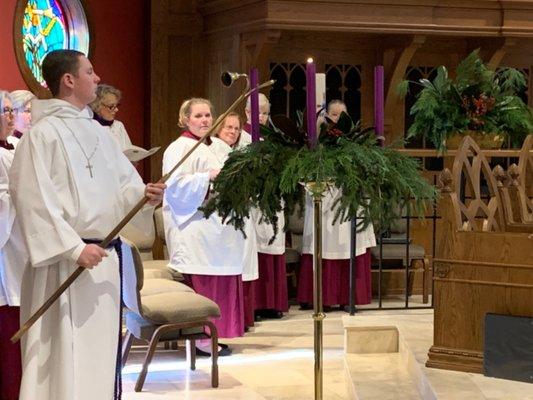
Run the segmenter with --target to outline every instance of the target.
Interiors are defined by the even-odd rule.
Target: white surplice
[[[27,252],[18,222],[15,218],[15,209],[9,191],[9,185],[8,172],[11,167],[14,155],[14,150],[8,150],[4,148],[0,148],[0,305],[20,306],[20,289],[22,277],[27,259]]]
[[[108,131],[112,137],[119,145],[122,151],[132,146],[132,143],[123,123],[115,119],[110,127],[104,126],[104,129],[108,130]]]
[[[247,219],[245,224],[244,231],[246,235],[246,240],[245,251],[246,257],[244,262],[242,278],[243,281],[250,281],[258,279],[259,275],[258,265],[257,246],[256,233],[255,235],[254,225],[251,219]],[[233,148],[217,137],[213,137],[211,145],[209,146],[209,150],[213,152],[219,162],[224,164]]]
[[[85,245],[81,238],[103,239],[144,194],[144,185],[139,175],[112,138],[89,114],[87,109],[81,111],[66,101],[54,99],[34,102],[32,109],[33,128],[20,140],[9,176],[11,193],[29,253],[29,263],[25,270],[22,287],[21,308],[21,320],[25,321],[67,278],[77,267],[75,263]],[[20,400],[109,400],[113,398],[119,333],[120,283],[117,254],[112,250],[108,250],[108,256],[94,269],[85,271],[32,327],[22,341],[23,371]]]
[[[274,235],[274,230],[272,225],[263,221],[260,222],[261,214],[256,208],[251,213],[252,219],[255,223],[256,236],[257,240],[257,251],[264,254],[281,255],[285,253],[286,244],[284,228],[285,226],[285,218],[283,210],[276,214],[278,219],[278,231],[272,243],[269,243]],[[242,129],[240,138],[239,147],[248,145],[252,143],[250,134]]]
[[[168,266],[182,273],[202,275],[241,275],[248,258],[244,236],[231,225],[223,224],[219,215],[215,213],[206,219],[204,213],[198,210],[205,200],[209,190],[209,170],[214,169],[220,169],[222,164],[208,147],[202,143],[171,177],[168,181],[163,202],[163,212],[166,241],[169,252],[170,261]],[[163,159],[163,174],[169,172],[176,163],[198,142],[194,139],[181,136],[170,145],[165,151]]]
[[[322,258],[331,260],[350,259],[351,221],[333,223],[335,212],[330,209],[341,194],[338,188],[332,187],[325,195],[322,199]],[[314,209],[312,196],[306,192],[306,198],[304,222],[304,229],[302,241],[302,253],[307,254],[314,254]],[[372,247],[376,245],[372,223],[366,229],[356,234],[356,256],[363,255],[368,247]]]

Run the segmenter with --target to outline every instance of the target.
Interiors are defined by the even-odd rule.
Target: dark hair
[[[79,65],[79,57],[86,55],[76,50],[56,50],[47,54],[43,60],[42,67],[43,76],[51,93],[55,97],[59,94],[61,78],[66,74],[69,73],[77,76]]]

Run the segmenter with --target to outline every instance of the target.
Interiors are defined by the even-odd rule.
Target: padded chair
[[[414,279],[414,270],[421,267],[423,271],[423,279],[422,288],[423,302],[428,304],[429,282],[430,277],[429,270],[429,261],[423,246],[411,243],[411,239],[407,240],[407,224],[406,219],[402,218],[396,221],[391,228],[390,233],[390,237],[377,238],[378,245],[371,248],[371,255],[375,260],[379,260],[380,256],[380,248],[379,244],[381,239],[383,241],[382,248],[382,260],[397,260],[402,262],[403,269],[409,265],[409,277],[407,290],[411,293]],[[406,247],[409,247],[409,259],[406,258]]]
[[[218,387],[218,340],[217,329],[210,319],[220,317],[220,310],[217,304],[207,298],[196,293],[186,285],[172,280],[155,278],[144,280],[144,271],[139,251],[133,243],[123,240],[123,301],[128,310],[125,316],[127,329],[123,343],[122,356],[122,366],[125,365],[134,337],[150,344],[148,348],[143,365],[135,386],[135,391],[141,391],[145,381],[148,369],[159,342],[187,340],[187,351],[191,370],[195,370],[196,355],[195,340],[210,338],[212,351],[211,382],[212,387]],[[206,332],[206,327],[209,331],[209,336]]]
[[[124,237],[130,241],[134,243],[139,250],[142,260],[153,260],[153,255],[152,251],[155,238],[155,227],[152,221],[152,224],[147,223],[146,226],[143,226],[144,229],[140,229],[136,224],[129,223],[124,227],[120,233],[121,237]],[[148,219],[146,215],[147,222],[150,219]]]

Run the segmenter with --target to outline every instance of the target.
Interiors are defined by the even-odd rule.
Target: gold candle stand
[[[314,321],[314,400],[322,400],[323,396],[323,322],[325,315],[323,311],[322,288],[322,198],[327,187],[327,184],[323,183],[310,182],[305,184],[306,189],[310,192],[313,198],[314,232],[313,282],[313,293],[314,291],[313,306],[314,312],[312,317]]]

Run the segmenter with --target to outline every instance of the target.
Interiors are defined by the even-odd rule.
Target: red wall
[[[148,66],[149,52],[147,47],[150,18],[148,2],[141,0],[92,0],[84,1],[91,37],[90,58],[101,81],[119,88],[123,92],[122,106],[116,118],[123,121],[133,143],[142,146],[149,147],[147,130],[149,126],[149,116],[146,112],[149,108],[149,89]],[[0,89],[13,90],[27,87],[19,71],[13,48],[13,23],[16,0],[0,0]]]

